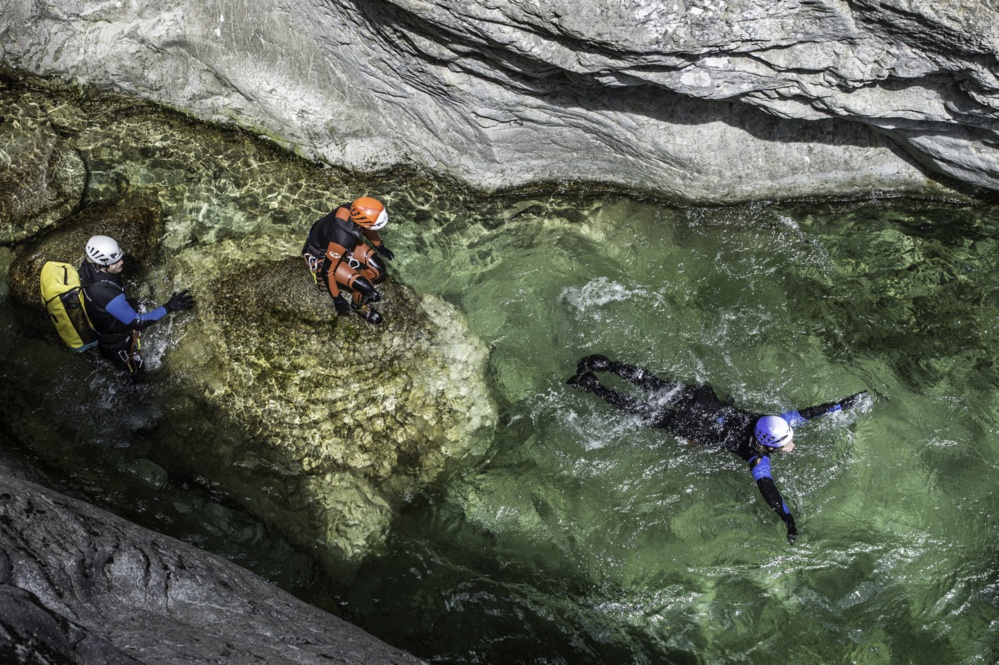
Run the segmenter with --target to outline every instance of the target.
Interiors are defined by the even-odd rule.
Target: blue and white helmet
[[[754,430],[754,436],[757,443],[763,446],[771,448],[779,448],[787,444],[793,436],[793,430],[785,419],[779,416],[764,416],[757,421]]]

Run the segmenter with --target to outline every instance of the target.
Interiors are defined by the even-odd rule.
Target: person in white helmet
[[[777,415],[769,415],[747,412],[719,399],[709,385],[693,386],[663,379],[639,367],[610,360],[602,355],[592,355],[579,360],[576,374],[568,380],[568,384],[580,390],[593,392],[619,409],[645,417],[650,426],[662,428],[691,443],[714,446],[728,450],[747,462],[758,488],[768,504],[786,525],[788,542],[793,544],[798,534],[795,520],[771,477],[769,456],[776,452],[786,453],[794,450],[793,427],[821,415],[853,407],[866,391],[857,393],[836,402],[830,402]],[[653,394],[654,399],[640,400],[603,386],[593,371],[608,371]]]
[[[128,301],[121,274],[124,263],[124,254],[117,242],[108,236],[96,235],[89,239],[85,248],[85,258],[79,270],[86,314],[97,335],[99,348],[103,356],[118,366],[132,373],[140,371],[144,365],[140,350],[139,331],[162,319],[169,313],[191,309],[195,303],[193,296],[186,290],[174,293],[165,304],[149,312],[139,314]]]

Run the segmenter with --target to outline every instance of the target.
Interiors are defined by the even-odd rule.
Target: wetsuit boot
[[[591,372],[583,372],[585,373],[575,375],[568,380],[567,384],[579,390],[586,391],[592,391],[600,385],[597,376]]]

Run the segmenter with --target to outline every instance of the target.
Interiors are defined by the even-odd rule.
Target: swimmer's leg
[[[577,374],[566,382],[577,389],[594,393],[617,408],[628,413],[645,416],[650,416],[655,411],[650,405],[608,388],[600,384],[598,378],[591,372],[585,372],[581,374]]]
[[[641,388],[652,391],[673,391],[683,386],[680,382],[666,380],[656,376],[644,368],[616,361],[612,361],[605,356],[594,354],[580,359],[577,364],[577,377],[587,372],[600,371],[608,371]]]

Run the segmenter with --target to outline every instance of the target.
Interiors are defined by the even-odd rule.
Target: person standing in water
[[[746,462],[764,499],[786,525],[788,542],[793,544],[798,534],[796,523],[771,476],[770,456],[775,453],[788,453],[794,449],[793,427],[819,416],[853,407],[866,392],[857,393],[836,402],[829,402],[777,415],[769,415],[744,411],[718,399],[709,385],[688,385],[658,377],[639,367],[611,360],[601,355],[591,355],[580,360],[577,365],[577,373],[566,382],[577,389],[594,393],[620,410],[644,417],[648,425],[666,430],[690,443],[719,447],[734,453]],[[603,386],[594,371],[610,372],[648,392],[652,399],[640,400]]]
[[[124,253],[116,241],[108,236],[96,235],[89,239],[85,247],[85,259],[79,269],[85,313],[96,334],[101,355],[117,366],[133,374],[137,373],[144,367],[140,349],[140,331],[162,319],[169,313],[192,309],[195,304],[194,297],[186,290],[174,293],[165,304],[149,312],[139,314],[128,301],[121,274],[124,264]]]

